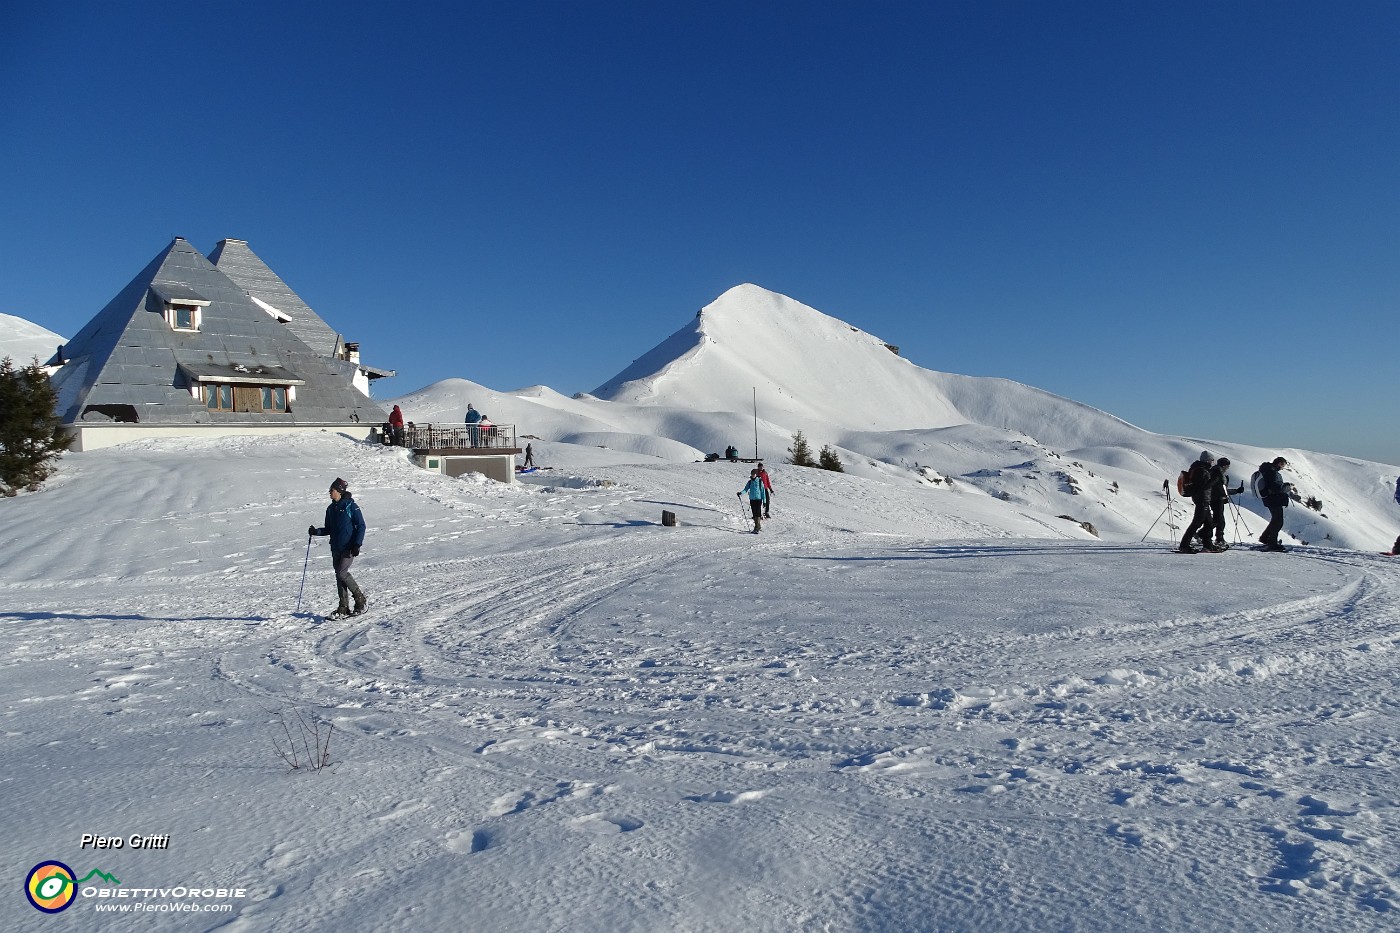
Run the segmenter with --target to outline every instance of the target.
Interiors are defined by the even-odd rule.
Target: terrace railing
[[[415,423],[404,426],[404,446],[420,451],[494,451],[501,452],[518,451],[515,426],[494,424],[487,426],[460,424],[422,424]]]
[[[504,452],[518,449],[515,443],[515,424],[490,424],[484,427],[479,424],[413,424],[403,426],[403,445],[418,450],[487,450]]]

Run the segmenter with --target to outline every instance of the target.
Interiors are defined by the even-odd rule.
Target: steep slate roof
[[[388,413],[350,384],[354,365],[319,354],[250,299],[243,289],[181,238],[177,238],[63,347],[64,365],[51,377],[59,398],[58,411],[66,423],[103,418],[117,411],[134,413],[140,423],[222,425],[245,424],[289,425],[383,423]],[[191,379],[223,382],[236,379],[251,385],[270,378],[296,387],[291,412],[211,412],[190,391]],[[200,331],[174,331],[163,316],[165,299],[202,301]]]
[[[210,262],[248,293],[271,305],[290,317],[287,327],[316,352],[324,356],[337,356],[342,345],[341,336],[320,317],[278,276],[251,250],[246,241],[238,239],[224,239],[219,242],[209,256]]]

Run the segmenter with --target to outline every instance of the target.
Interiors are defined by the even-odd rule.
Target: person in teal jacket
[[[762,512],[765,499],[765,489],[758,470],[751,470],[749,483],[736,495],[742,498],[747,492],[754,524],[753,533],[758,534],[761,529]]]
[[[319,528],[313,525],[308,528],[309,536],[329,536],[339,600],[337,608],[326,616],[332,620],[362,613],[367,606],[367,598],[350,573],[350,568],[363,543],[366,527],[362,513],[342,478],[336,478],[328,490],[331,501],[326,510],[324,526]],[[352,595],[354,599],[353,610],[348,601]]]

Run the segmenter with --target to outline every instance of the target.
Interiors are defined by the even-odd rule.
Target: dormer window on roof
[[[152,283],[151,290],[160,302],[166,322],[173,330],[196,332],[201,329],[203,308],[208,306],[212,303],[188,285],[177,283]]]

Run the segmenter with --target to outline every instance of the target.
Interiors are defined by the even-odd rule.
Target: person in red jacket
[[[757,463],[758,474],[764,488],[763,513],[763,518],[771,518],[771,509],[772,485],[768,474],[762,462]]]
[[[388,423],[390,426],[390,443],[395,446],[403,446],[404,440],[404,418],[399,405],[394,405],[389,417]]]

